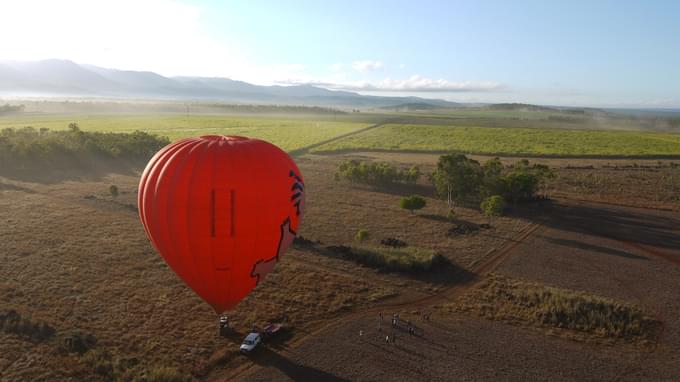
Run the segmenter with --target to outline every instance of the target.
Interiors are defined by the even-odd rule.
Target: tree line
[[[534,199],[541,194],[545,197],[549,180],[555,176],[548,166],[540,164],[530,164],[528,160],[523,159],[510,166],[506,172],[502,162],[497,158],[490,159],[483,164],[462,154],[449,154],[440,157],[435,170],[429,177],[436,190],[439,197],[445,200],[451,209],[457,204],[461,205],[478,204],[483,200],[495,195],[501,196],[505,202],[514,203]]]
[[[26,106],[22,105],[14,105],[6,104],[4,105],[0,105],[0,115],[6,114],[19,113],[23,112]]]
[[[412,166],[406,169],[399,168],[387,163],[381,163],[352,160],[346,160],[340,164],[335,175],[335,180],[347,180],[353,183],[359,183],[371,185],[387,185],[396,183],[415,184],[422,174],[418,166]]]
[[[438,197],[446,201],[450,215],[454,215],[454,207],[458,205],[478,206],[491,222],[492,217],[501,215],[508,202],[514,204],[535,199],[539,197],[547,197],[548,182],[554,178],[554,174],[548,166],[540,164],[532,164],[526,159],[520,160],[506,168],[497,157],[481,163],[462,154],[449,154],[439,157],[436,168],[428,177],[435,188]],[[351,182],[382,186],[399,183],[415,184],[422,174],[417,165],[406,169],[401,169],[387,163],[377,163],[352,160],[346,160],[340,164],[335,175],[335,180],[347,180]],[[426,201],[423,197],[416,195],[400,199],[400,207],[413,212],[426,206]]]
[[[52,168],[62,166],[68,166],[98,158],[123,159],[132,162],[144,163],[149,159],[159,150],[171,142],[166,138],[139,131],[131,133],[113,133],[91,132],[82,131],[76,123],[71,123],[67,131],[54,131],[44,128],[36,129],[32,127],[16,128],[6,128],[0,131],[0,168],[7,169],[25,169],[40,166],[47,168]]]

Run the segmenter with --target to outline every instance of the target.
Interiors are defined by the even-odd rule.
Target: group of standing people
[[[411,320],[402,320],[399,313],[394,313],[391,317],[391,324],[393,328],[397,328],[403,330],[405,328],[409,335],[417,335],[417,330],[416,326],[412,324]],[[391,334],[386,334],[385,339],[385,343],[395,343],[396,337],[395,333],[393,330]],[[385,318],[382,312],[378,312],[378,330],[381,331],[383,330],[383,323]],[[423,320],[430,320],[430,314],[428,313],[422,313]],[[364,332],[362,329],[359,333],[360,337],[364,336]]]

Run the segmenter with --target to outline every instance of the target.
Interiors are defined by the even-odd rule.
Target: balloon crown
[[[216,141],[237,141],[248,140],[251,138],[240,136],[235,136],[213,135],[205,135],[200,137],[200,139]]]

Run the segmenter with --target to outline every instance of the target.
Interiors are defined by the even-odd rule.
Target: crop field
[[[369,126],[369,123],[340,122],[320,120],[273,117],[246,117],[238,116],[190,115],[167,114],[163,115],[130,115],[126,116],[80,115],[35,115],[16,118],[0,118],[0,128],[18,128],[28,126],[53,130],[65,130],[71,122],[76,122],[83,131],[118,132],[131,132],[138,130],[165,136],[172,140],[176,140],[186,137],[214,134],[231,135],[242,135],[259,138],[269,141],[288,151],[297,149]]]
[[[618,131],[599,131],[521,128],[471,127],[387,124],[375,129],[322,145],[312,150],[316,153],[366,150],[387,151],[441,152],[454,151],[466,153],[504,155],[628,157],[643,157],[680,156],[680,134]]]

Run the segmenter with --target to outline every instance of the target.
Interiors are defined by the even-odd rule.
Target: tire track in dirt
[[[288,354],[295,355],[295,348],[299,347],[306,341],[324,331],[331,330],[341,325],[349,319],[358,318],[367,314],[380,312],[384,310],[389,310],[411,308],[418,308],[448,301],[481,282],[484,276],[496,269],[503,261],[509,257],[516,248],[539,229],[541,225],[537,223],[528,223],[505,245],[501,249],[489,251],[489,256],[472,269],[470,273],[460,271],[462,277],[453,285],[441,290],[437,293],[427,296],[406,301],[394,303],[387,302],[364,309],[351,312],[329,320],[322,320],[315,323],[309,323],[305,328],[301,330],[304,334],[275,349],[269,347],[270,351],[283,355]],[[261,360],[257,363],[251,362],[241,365],[227,375],[216,377],[220,380],[228,381],[245,376],[254,372],[259,364],[266,364],[266,360]]]
[[[639,301],[644,301],[646,308],[651,310],[653,315],[660,324],[661,328],[650,351],[642,355],[638,360],[637,365],[628,367],[624,370],[611,381],[615,382],[620,381],[638,371],[644,370],[642,366],[659,348],[666,331],[666,318],[661,314],[658,306],[655,301],[649,302],[649,294],[640,293],[636,290],[631,289],[628,283],[626,283],[614,277],[613,279],[623,288],[627,290],[637,297]],[[677,258],[672,258],[668,255],[633,242],[616,240],[626,246],[635,249],[652,257],[659,257],[672,262],[678,266],[680,263]]]

